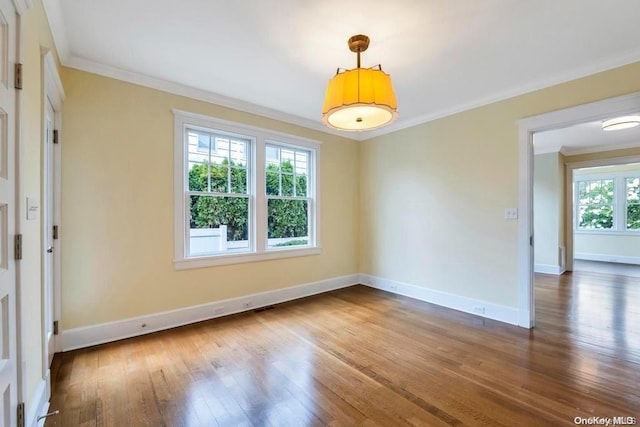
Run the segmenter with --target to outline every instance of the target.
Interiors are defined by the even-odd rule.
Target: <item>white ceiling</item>
[[[534,134],[534,154],[541,154],[555,152],[561,152],[566,155],[579,154],[640,146],[640,126],[632,128],[614,131],[602,131],[601,121],[595,121],[564,128],[541,132]]]
[[[177,93],[327,131],[320,119],[325,87],[337,67],[354,68],[356,59],[345,43],[352,34],[363,33],[372,38],[369,50],[363,54],[363,67],[380,63],[392,77],[399,106],[399,118],[393,125],[370,133],[340,133],[355,139],[364,139],[558,83],[640,60],[640,0],[455,0],[348,0],[239,0],[235,1],[207,0],[43,0],[63,64],[65,65]]]

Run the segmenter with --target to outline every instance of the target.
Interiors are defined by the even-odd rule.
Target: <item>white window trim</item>
[[[320,150],[321,142],[296,136],[180,110],[173,108],[174,120],[174,266],[177,270],[269,260],[321,254],[320,235]],[[249,194],[250,214],[249,222],[254,225],[249,228],[251,247],[251,252],[218,254],[199,257],[187,257],[185,253],[186,244],[187,216],[185,201],[185,183],[187,147],[184,143],[184,131],[187,126],[197,128],[212,129],[245,136],[252,138],[250,153],[250,177],[249,188],[255,189]],[[310,161],[310,175],[314,184],[310,190],[314,200],[314,208],[309,226],[310,245],[299,247],[267,248],[267,223],[266,212],[267,200],[265,192],[265,147],[267,143],[271,144],[309,149],[313,155]]]
[[[620,172],[614,172],[587,174],[574,173],[573,185],[574,189],[573,201],[574,209],[573,215],[574,231],[575,234],[594,235],[611,235],[640,236],[640,230],[632,230],[626,229],[627,219],[626,178],[633,178],[640,177],[640,171],[624,171]],[[614,198],[613,202],[614,214],[613,228],[609,229],[587,229],[578,227],[579,221],[578,214],[579,198],[576,183],[580,181],[596,181],[599,180],[614,180]]]

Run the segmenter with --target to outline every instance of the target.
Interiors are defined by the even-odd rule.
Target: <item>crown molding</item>
[[[577,79],[640,61],[640,48],[632,50],[618,56],[597,62],[546,78],[538,80],[484,97],[479,97],[470,101],[404,120],[400,117],[396,122],[386,127],[372,131],[354,132],[338,131],[324,126],[320,120],[314,120],[294,115],[259,105],[173,82],[113,67],[73,55],[71,51],[63,16],[60,0],[42,0],[62,65],[108,77],[183,96],[258,115],[353,140],[364,141],[466,111]],[[33,0],[14,0],[17,8],[30,7]]]
[[[412,119],[396,122],[387,127],[367,132],[365,140],[380,136],[425,123],[504,100],[547,88],[602,72],[634,63],[640,61],[640,49],[635,49],[613,58],[601,61],[563,73],[557,74],[551,77],[539,80],[485,97],[481,97],[476,99],[431,113],[422,115]]]
[[[318,131],[343,137],[349,139],[356,139],[337,131],[333,131],[325,126],[321,122],[294,115],[249,102],[240,100],[182,84],[109,66],[72,55],[66,60],[65,66],[111,78],[173,94],[190,98],[249,113]]]
[[[16,10],[19,15],[23,15],[26,11],[32,7],[33,7],[33,0],[13,0],[13,3]]]
[[[43,6],[45,13],[53,38],[56,50],[62,64],[65,65],[70,55],[70,48],[63,16],[60,0],[43,0]]]
[[[637,142],[632,142],[616,144],[594,146],[588,147],[561,147],[558,151],[562,154],[566,156],[572,156],[577,155],[611,151],[615,150],[619,150],[632,148],[636,148],[640,147],[640,141],[635,141]]]

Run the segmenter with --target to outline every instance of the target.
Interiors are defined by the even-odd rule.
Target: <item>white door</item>
[[[55,170],[53,137],[54,125],[54,112],[52,104],[47,97],[45,102],[44,135],[45,140],[43,154],[44,158],[43,207],[43,265],[44,284],[43,282],[44,311],[43,316],[44,348],[47,353],[45,358],[47,365],[44,367],[45,371],[50,367],[54,353],[54,331],[53,327],[54,317],[54,252],[55,251],[53,234],[54,216],[54,177]]]
[[[17,417],[17,350],[16,295],[16,283],[14,253],[16,194],[15,159],[16,139],[15,92],[13,79],[17,40],[16,27],[16,11],[11,0],[0,0],[0,424],[4,426],[15,426]]]

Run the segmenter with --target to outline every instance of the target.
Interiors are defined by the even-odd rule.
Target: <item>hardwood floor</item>
[[[600,273],[618,275],[636,277],[640,277],[640,265],[594,261],[578,260],[573,260],[573,270],[579,272],[583,272]]]
[[[288,426],[323,425],[345,426],[448,425],[574,425],[574,417],[640,417],[640,279],[581,273],[561,276],[536,276],[537,327],[531,331],[364,287],[358,286],[276,306],[271,310],[228,317],[137,338],[56,355],[52,369],[53,396],[50,409],[62,412],[47,421],[46,426]]]

